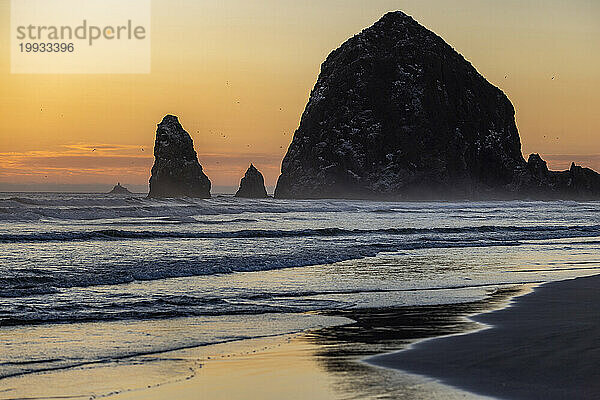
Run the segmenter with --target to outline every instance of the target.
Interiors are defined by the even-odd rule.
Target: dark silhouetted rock
[[[562,189],[566,196],[561,197],[584,198],[600,198],[600,175],[591,169],[578,166],[573,162],[568,173],[568,177],[564,183],[559,183],[557,186]],[[560,177],[567,173],[553,173]]]
[[[250,166],[241,180],[239,189],[235,195],[235,197],[246,198],[264,198],[268,197],[265,187],[263,175],[250,163]]]
[[[531,154],[527,163],[527,168],[523,171],[518,171],[517,176],[516,193],[520,194],[520,197],[525,197],[541,199],[595,199],[600,198],[600,175],[589,168],[584,168],[577,166],[573,163],[569,171],[550,171],[547,166],[546,162],[537,154]]]
[[[107,194],[118,195],[123,195],[132,194],[127,188],[120,185],[120,183],[117,183],[117,185],[113,187],[113,189]]]
[[[190,135],[183,129],[176,116],[166,115],[158,126],[154,149],[155,161],[151,172],[149,197],[157,198],[178,197],[210,198],[211,182],[203,172],[202,167],[199,163]]]
[[[531,174],[536,179],[541,182],[548,182],[550,174],[546,162],[541,158],[539,154],[535,153],[530,155],[527,163],[527,167]]]
[[[593,172],[574,172],[576,183],[566,187],[559,175],[549,172],[540,156],[533,156],[529,163],[523,159],[513,106],[502,91],[488,82],[473,66],[439,37],[402,12],[393,12],[387,14],[372,26],[347,41],[327,57],[283,162],[275,193],[277,198],[356,198],[401,199],[506,198],[541,196],[589,195],[595,191]]]
[[[547,164],[540,156],[539,154],[531,154],[527,162],[526,167],[517,173],[517,181],[514,186],[514,191],[523,190],[527,187],[529,192],[533,193],[537,192],[542,193],[546,192],[547,194],[552,191],[551,184],[552,184],[551,173],[548,169]]]

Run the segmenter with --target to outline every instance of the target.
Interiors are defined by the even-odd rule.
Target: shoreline
[[[483,325],[478,316],[511,311],[520,300],[536,293],[539,287],[571,281],[566,280],[541,284],[519,284],[497,288],[484,299],[473,302],[428,306],[363,309],[317,312],[326,316],[344,317],[355,321],[344,325],[313,329],[296,333],[169,351],[122,361],[111,365],[84,366],[54,372],[35,374],[18,378],[17,390],[0,390],[0,399],[30,398],[39,399],[49,397],[31,392],[29,396],[21,396],[20,388],[68,387],[68,398],[110,397],[116,399],[160,399],[176,396],[181,399],[206,398],[246,398],[250,395],[266,399],[292,398],[343,399],[351,395],[372,399],[388,396],[411,399],[480,399],[489,394],[465,385],[458,385],[433,375],[398,367],[396,361],[382,363],[372,361],[396,356],[428,344],[454,337],[466,337],[492,329]],[[93,392],[82,393],[83,381],[106,381],[105,386]],[[228,385],[232,381],[244,382],[240,385]]]
[[[295,398],[330,399],[342,399],[360,394],[360,398],[375,399],[383,395],[392,395],[402,398],[408,396],[412,399],[481,399],[482,397],[416,376],[399,373],[395,370],[380,368],[361,362],[365,355],[372,356],[405,346],[417,337],[436,336],[448,330],[464,332],[475,328],[464,316],[478,311],[503,308],[512,298],[530,290],[530,284],[520,284],[505,288],[499,288],[485,299],[472,302],[440,305],[320,312],[325,315],[351,319],[355,321],[344,325],[308,330],[300,333],[270,338],[266,346],[259,349],[249,349],[233,354],[206,360],[195,379],[138,392],[123,393],[114,398],[131,400],[146,399],[159,399],[175,395],[184,399],[193,398],[201,391],[205,398],[228,399],[258,397],[265,399]],[[422,328],[408,332],[392,330],[396,333],[393,338],[382,335],[381,328],[387,329],[402,321],[404,317],[416,314],[417,318],[409,321]],[[223,384],[223,380],[245,381],[243,394],[231,387]],[[243,348],[252,343],[250,339],[235,344]],[[277,383],[279,379],[285,380],[285,385]]]
[[[468,320],[483,326],[475,331],[466,332],[419,340],[405,349],[366,358],[365,362],[379,367],[388,368],[433,379],[443,384],[476,394],[501,398],[544,399],[558,399],[569,398],[592,399],[600,397],[600,374],[595,368],[600,362],[600,352],[596,346],[600,341],[600,324],[597,320],[597,305],[600,298],[600,275],[596,275],[544,283],[537,286],[529,293],[514,297],[506,307],[469,316]]]
[[[401,376],[395,371],[386,371],[359,363],[366,356],[380,354],[403,347],[415,337],[402,335],[391,339],[385,335],[378,340],[382,327],[393,326],[403,318],[398,315],[424,315],[422,319],[411,319],[409,324],[421,327],[418,331],[410,331],[418,337],[438,335],[446,329],[467,330],[464,324],[457,325],[462,316],[477,310],[497,307],[528,285],[514,285],[522,289],[497,289],[485,299],[470,303],[378,309],[361,309],[346,311],[316,312],[325,317],[343,317],[352,321],[343,325],[312,329],[294,333],[258,338],[236,340],[224,343],[168,351],[154,354],[142,355],[106,364],[98,363],[16,376],[1,380],[0,399],[30,398],[35,399],[54,397],[74,398],[107,397],[118,399],[159,399],[176,395],[180,398],[196,398],[199,389],[209,398],[245,398],[245,392],[236,392],[224,383],[237,373],[242,380],[251,374],[256,381],[248,381],[244,391],[254,392],[264,385],[272,385],[268,393],[255,393],[258,397],[267,399],[290,398],[289,388],[305,395],[296,398],[341,399],[354,392],[362,393],[364,398],[376,398],[385,387],[385,392],[399,391],[404,396],[406,387],[419,388],[411,391],[411,398],[417,398],[421,392],[427,393],[429,398],[464,398],[465,393],[413,377]],[[371,383],[360,388],[344,389],[349,374]],[[273,386],[271,377],[280,373],[281,365],[285,365],[288,372],[277,379],[287,379],[286,387]],[[360,343],[365,334],[376,339],[368,343]],[[105,382],[101,385],[86,385],[85,382]],[[302,391],[304,386],[312,387],[310,394]],[[375,329],[364,328],[365,321]]]

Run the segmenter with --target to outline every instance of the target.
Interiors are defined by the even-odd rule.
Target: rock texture
[[[364,198],[397,199],[508,198],[535,196],[593,196],[597,191],[598,174],[590,170],[573,170],[562,173],[549,172],[538,155],[526,162],[523,157],[512,104],[502,91],[488,82],[473,66],[439,37],[402,12],[393,12],[387,14],[372,26],[350,39],[327,57],[284,160],[275,193],[277,198]]]
[[[117,183],[117,185],[113,187],[113,189],[107,194],[118,195],[123,195],[132,194],[127,188],[120,185],[120,183]]]
[[[519,189],[534,198],[583,199],[596,199],[600,198],[600,175],[591,169],[578,166],[573,163],[568,171],[549,171],[546,162],[542,160],[538,154],[531,154],[527,164],[527,169],[520,176]]]
[[[268,197],[265,187],[263,175],[250,163],[250,166],[241,180],[239,189],[235,195],[235,197],[246,198],[264,198]]]
[[[149,198],[180,197],[210,198],[211,182],[203,172],[202,167],[198,161],[197,154],[193,146],[193,142],[189,134],[183,129],[176,116],[168,115],[158,124],[154,149],[155,161],[151,171]]]

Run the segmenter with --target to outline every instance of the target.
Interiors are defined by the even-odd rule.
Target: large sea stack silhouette
[[[260,172],[252,163],[250,165],[240,183],[240,186],[234,197],[245,198],[267,198],[268,196],[265,188],[263,175]]]
[[[149,182],[150,188],[148,197],[156,198],[179,197],[210,198],[211,183],[208,177],[203,173],[202,166],[199,164],[196,151],[194,150],[192,138],[183,128],[179,122],[177,117],[172,115],[166,115],[158,125],[154,149],[155,161],[151,171],[152,175]]]
[[[523,158],[513,105],[502,91],[490,83],[467,61],[439,37],[402,12],[387,13],[376,23],[350,39],[327,57],[283,162],[275,193],[280,198],[469,199],[502,198],[600,198],[600,175],[589,169],[574,166],[567,172],[549,172],[544,161],[535,154],[528,162]]]

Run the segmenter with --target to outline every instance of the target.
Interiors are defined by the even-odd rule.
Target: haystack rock
[[[250,163],[250,166],[241,180],[239,189],[235,195],[235,197],[246,198],[264,198],[268,197],[265,187],[263,175]]]
[[[341,198],[420,199],[559,197],[594,197],[600,194],[599,174],[587,169],[558,172],[548,171],[542,159],[535,156],[528,162],[523,158],[513,105],[502,91],[488,82],[473,66],[439,37],[400,11],[387,14],[373,25],[347,41],[327,57],[283,162],[275,193],[277,198]]]
[[[115,186],[113,188],[108,194],[115,195],[124,195],[133,194],[125,187],[120,185],[120,182]]]
[[[203,172],[202,167],[198,161],[197,154],[193,146],[193,142],[189,134],[183,129],[176,116],[166,115],[158,125],[154,149],[155,161],[151,171],[152,175],[150,179],[150,191],[148,196],[154,198],[179,197],[210,198],[211,182]]]

